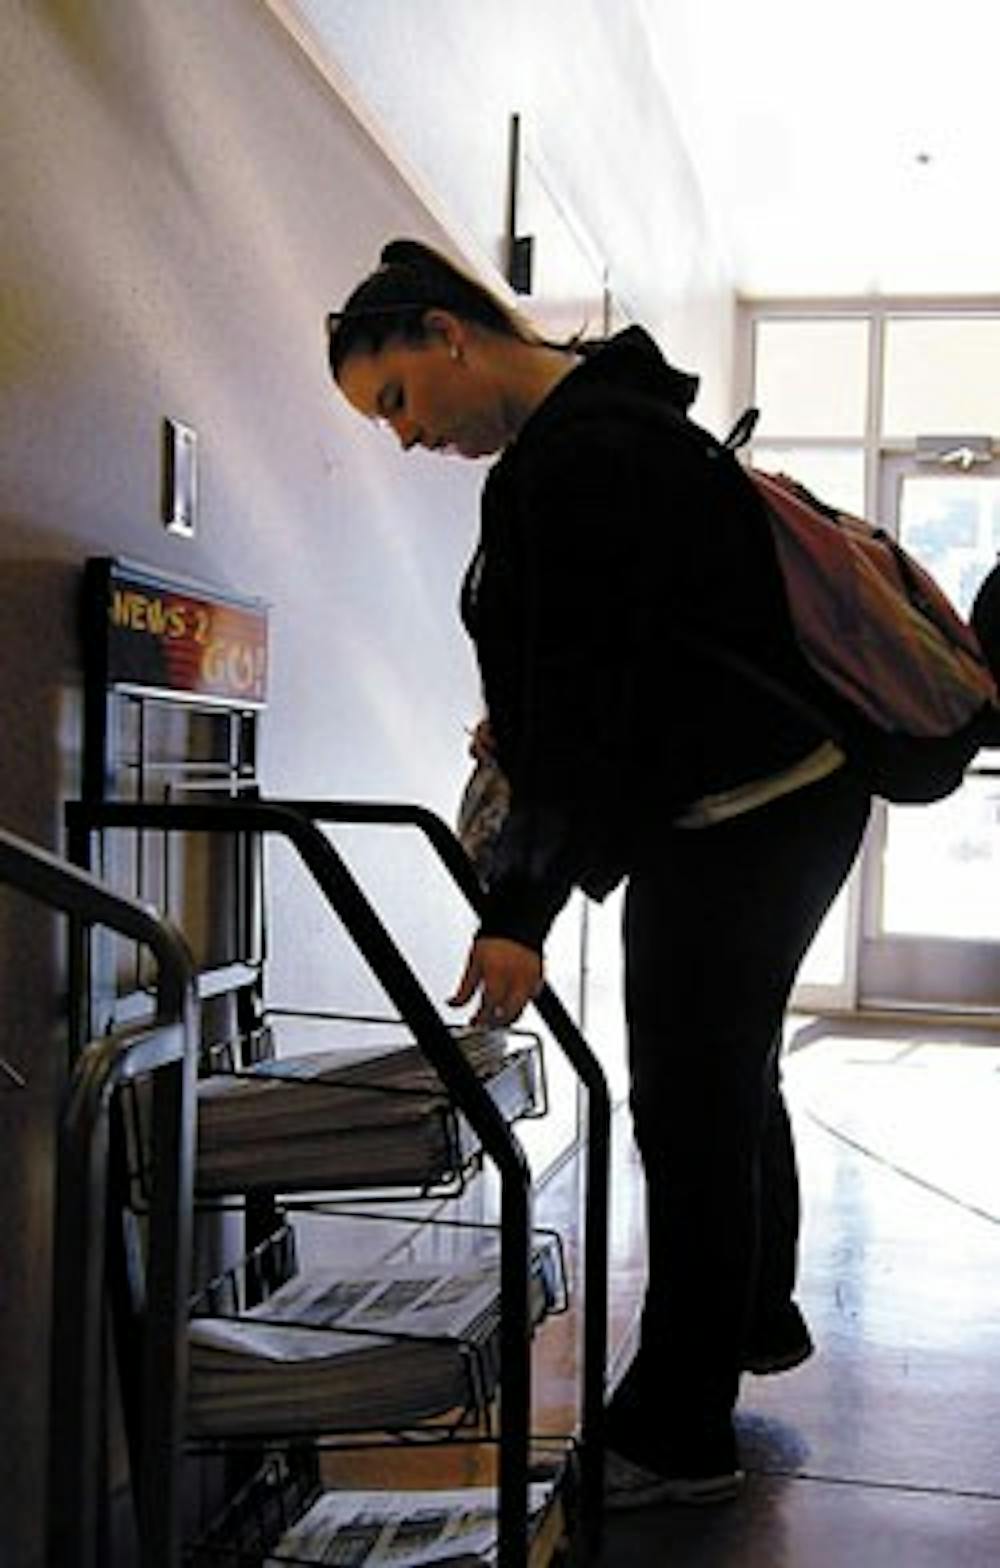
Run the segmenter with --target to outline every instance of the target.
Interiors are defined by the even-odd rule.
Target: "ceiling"
[[[838,0],[836,6],[798,0],[639,0],[655,61],[669,92],[717,234],[741,294],[752,295],[1000,295],[1000,0],[953,0],[932,7],[923,0]]]

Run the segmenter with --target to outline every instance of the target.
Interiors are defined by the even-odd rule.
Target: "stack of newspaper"
[[[198,1188],[203,1194],[266,1188],[286,1192],[308,1188],[375,1188],[408,1185],[426,1186],[453,1176],[471,1156],[476,1143],[463,1117],[456,1115],[438,1076],[416,1044],[399,1047],[348,1048],[266,1060],[238,1073],[213,1075],[198,1082]],[[454,1034],[467,1060],[509,1121],[535,1108],[538,1093],[534,1052],[522,1050],[508,1052],[505,1032],[467,1029]]]
[[[329,1269],[305,1270],[241,1317],[194,1317],[190,1324],[189,1426],[197,1434],[214,1436],[397,1429],[454,1412],[482,1408],[493,1394],[499,1372],[500,1294],[499,1258],[495,1254],[459,1267],[437,1263],[379,1267],[351,1273]],[[540,1238],[532,1253],[530,1304],[533,1325],[562,1300],[564,1285],[558,1252],[551,1238]]]
[[[491,1565],[497,1561],[497,1495],[493,1488],[471,1488],[448,1491],[360,1492],[324,1492],[297,1524],[285,1533],[265,1560],[264,1568],[280,1568],[290,1562],[309,1564],[343,1563],[353,1568],[423,1568],[433,1565]],[[529,1487],[529,1568],[543,1568],[566,1533],[563,1512],[554,1483],[535,1483]]]

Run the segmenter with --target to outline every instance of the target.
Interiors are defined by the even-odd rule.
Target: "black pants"
[[[634,1125],[647,1183],[649,1274],[638,1355],[612,1408],[619,1421],[682,1431],[728,1420],[737,1396],[742,1348],[756,1328],[789,1302],[794,1287],[799,1216],[798,1183],[791,1132],[777,1077],[781,1026],[794,978],[807,948],[855,858],[867,819],[870,800],[846,768],[818,783],[713,828],[667,831],[629,883],[625,906],[626,996]]]

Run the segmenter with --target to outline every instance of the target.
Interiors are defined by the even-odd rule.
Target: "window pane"
[[[755,377],[754,402],[762,409],[758,430],[762,434],[789,436],[863,437],[866,416],[868,321],[854,319],[758,321],[755,333]]]
[[[911,437],[921,434],[1000,434],[1000,320],[983,318],[943,319],[895,319],[886,323],[883,428],[888,437]]]
[[[906,476],[899,504],[899,540],[932,574],[964,616],[969,614],[975,594],[1000,554],[1000,479],[974,475],[960,476]]]
[[[789,446],[772,447],[755,444],[752,449],[752,465],[768,473],[785,473],[798,480],[819,497],[833,506],[856,515],[864,515],[865,490],[864,449],[837,449],[801,448]]]
[[[1000,940],[1000,900],[997,895],[997,873],[1000,866],[1000,788],[995,778],[969,775],[955,794],[918,812],[906,807],[889,809],[884,866],[882,928],[888,934],[936,936],[955,939]],[[982,767],[996,766],[997,752],[983,752],[977,760]]]

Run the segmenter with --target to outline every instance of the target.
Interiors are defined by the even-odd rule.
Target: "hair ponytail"
[[[423,341],[427,334],[425,319],[427,312],[439,308],[497,334],[530,342],[542,341],[532,327],[489,290],[434,249],[413,239],[397,238],[383,246],[378,267],[355,288],[340,311],[328,315],[329,363],[335,379],[346,359],[356,352],[376,353],[395,337],[411,343]]]

